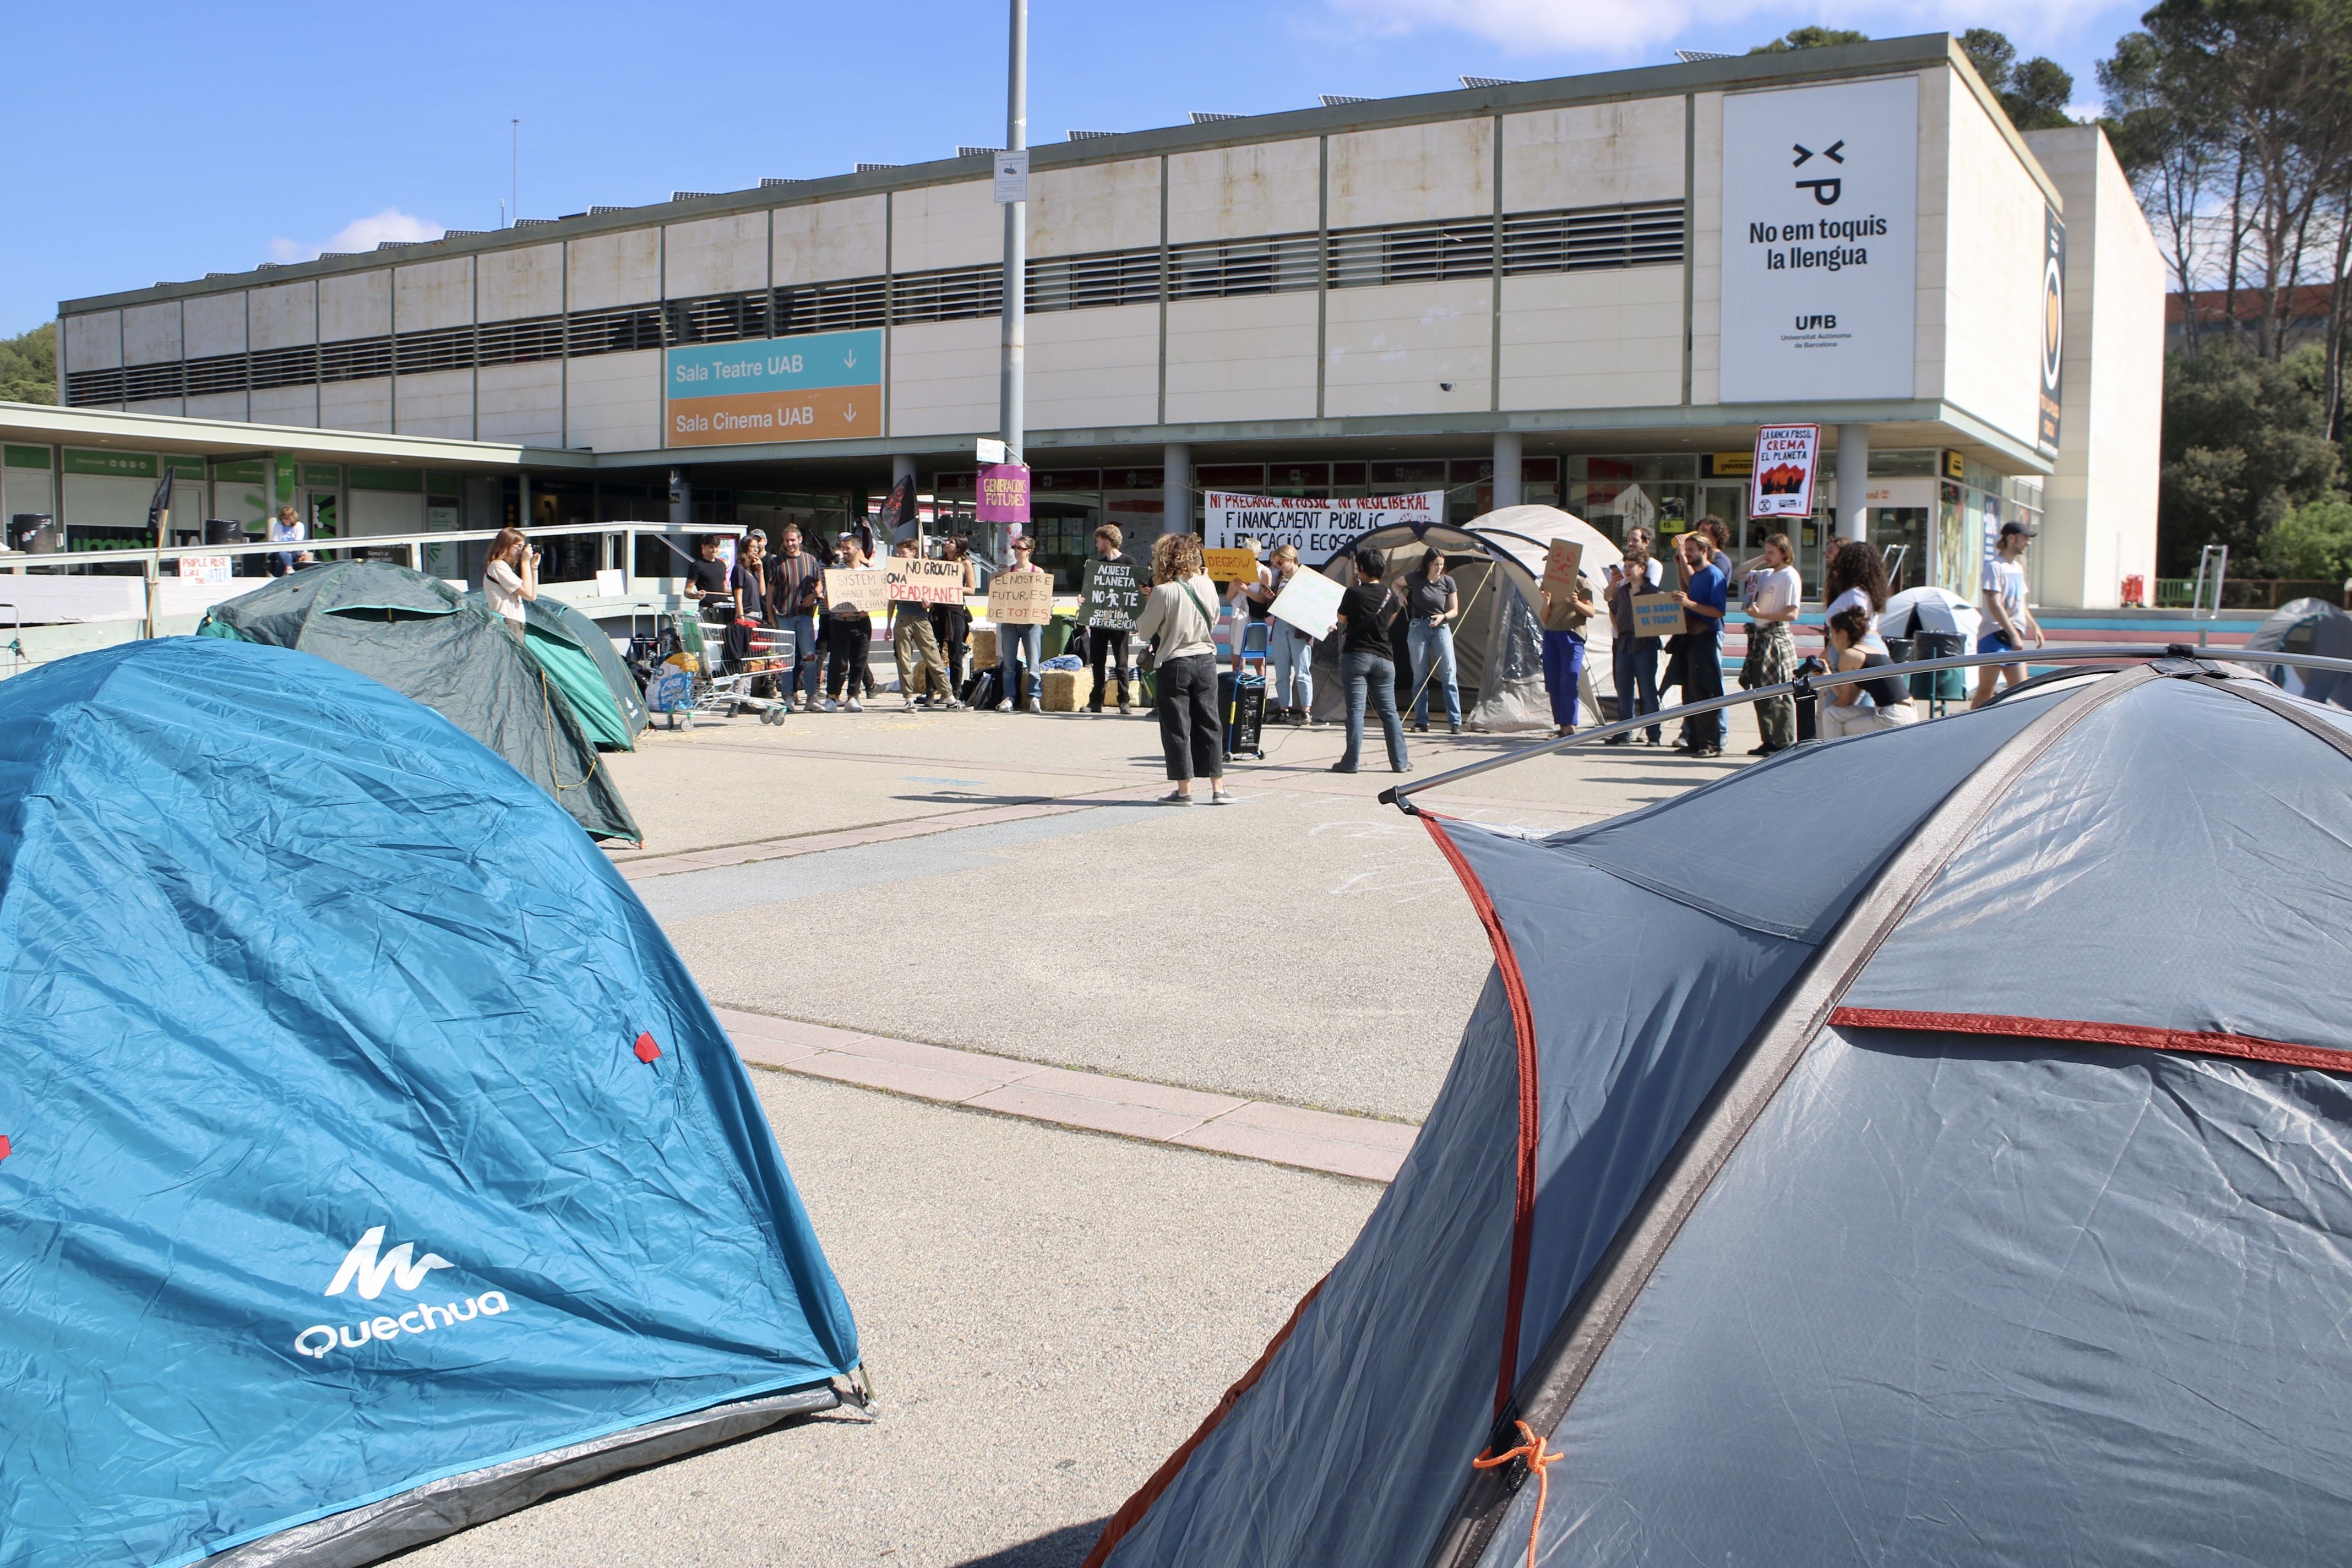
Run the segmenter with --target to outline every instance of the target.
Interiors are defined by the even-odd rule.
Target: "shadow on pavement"
[[[1076,1568],[1100,1537],[1108,1520],[1107,1516],[1087,1522],[1068,1526],[982,1556],[963,1560],[955,1568]]]

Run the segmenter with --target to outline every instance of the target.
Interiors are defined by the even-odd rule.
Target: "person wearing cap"
[[[2029,635],[2035,648],[2044,645],[2044,636],[2028,606],[2024,559],[2037,530],[2021,520],[2012,520],[2001,525],[1995,556],[1983,564],[1981,601],[1992,623],[1980,634],[1977,650],[1980,654],[2023,652]],[[2021,662],[1979,667],[1978,684],[1969,707],[1979,707],[1990,700],[2001,679],[2013,687],[2028,679],[2029,666]]]
[[[1041,712],[1043,626],[1032,624],[1020,626],[1003,625],[996,627],[1000,661],[1000,698],[995,710],[1007,713],[1016,708],[1031,713]],[[1011,541],[1013,563],[999,574],[1034,574],[1045,570],[1032,563],[1034,542],[1025,533]],[[1025,671],[1025,691],[1021,680]]]

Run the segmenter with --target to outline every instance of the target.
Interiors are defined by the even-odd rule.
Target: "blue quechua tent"
[[[1426,818],[1487,927],[1496,961],[1448,1079],[1409,1157],[1355,1244],[1212,1418],[1114,1519],[1091,1561],[1113,1564],[1435,1565],[2331,1564],[2352,1534],[2352,716],[2184,658],[2025,692],[1969,715],[1804,747],[1637,815],[1543,837]]]
[[[80,655],[0,683],[0,1564],[299,1564],[359,1563],[604,1474],[830,1406],[858,1357],[856,1330],[744,1069],[670,943],[580,826],[541,790],[447,720],[372,679],[285,647],[175,637]]]

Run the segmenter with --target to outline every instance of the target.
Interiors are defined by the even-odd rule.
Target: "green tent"
[[[583,611],[545,595],[527,604],[526,647],[564,693],[589,735],[601,750],[634,750],[635,738],[645,728],[648,717],[643,696],[609,638]],[[468,595],[469,601],[479,602],[479,595]]]
[[[299,649],[369,676],[441,713],[552,795],[593,837],[636,842],[643,837],[608,773],[602,768],[594,742],[565,692],[482,603],[408,568],[385,563],[344,562],[302,569],[211,608],[197,634]]]

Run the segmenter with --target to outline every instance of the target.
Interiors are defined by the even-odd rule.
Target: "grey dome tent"
[[[1320,564],[1324,574],[1344,584],[1352,582],[1352,552],[1368,544],[1387,553],[1387,581],[1395,584],[1433,548],[1447,553],[1449,572],[1458,576],[1463,610],[1454,633],[1457,684],[1463,690],[1465,720],[1471,728],[1495,731],[1553,728],[1543,680],[1538,590],[1551,540],[1563,537],[1583,545],[1580,571],[1601,610],[1586,627],[1588,651],[1580,689],[1586,709],[1597,717],[1596,692],[1612,692],[1610,630],[1602,589],[1608,567],[1622,558],[1614,542],[1574,515],[1551,507],[1527,505],[1498,509],[1463,524],[1393,525],[1369,531]],[[1339,636],[1335,632],[1314,649],[1315,717],[1330,722],[1343,719],[1345,697],[1339,665]],[[1399,668],[1401,700],[1412,692],[1410,669]]]
[[[2289,652],[2338,658],[2352,658],[2352,615],[2316,597],[2293,600],[2269,616],[2248,639],[2246,647],[2252,650]],[[2272,680],[2292,693],[2352,710],[2352,674],[2328,669],[2271,666],[2266,671]]]
[[[569,700],[495,614],[441,581],[395,564],[355,560],[304,568],[209,609],[196,634],[295,648],[367,675],[437,711],[505,759],[556,799],[593,837],[638,842],[642,836]]]
[[[1438,1101],[1360,1237],[1207,1423],[1114,1519],[1090,1561],[1108,1564],[1660,1564],[2336,1563],[2352,1528],[2352,718],[2177,657],[1928,723],[1803,747],[1641,813],[1544,837],[1424,817],[1488,930],[1496,961]],[[1698,846],[1738,845],[1738,875]]]

